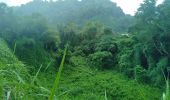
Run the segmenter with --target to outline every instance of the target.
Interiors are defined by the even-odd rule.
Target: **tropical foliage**
[[[143,2],[134,16],[127,15],[114,3],[109,0],[60,0],[54,1],[38,0],[34,0],[26,4],[16,7],[8,7],[5,3],[0,3],[0,84],[0,99],[11,100],[45,100],[49,99],[74,100],[101,100],[105,99],[112,100],[169,100],[169,94],[170,52],[170,22],[170,4],[169,0],[165,0],[162,4],[157,5],[156,0],[145,0]],[[67,47],[64,51],[64,49],[67,44]]]

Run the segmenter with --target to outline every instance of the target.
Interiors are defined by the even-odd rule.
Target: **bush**
[[[114,40],[113,35],[105,35],[101,37],[96,44],[96,49],[94,50],[99,51],[107,51],[113,53],[111,54],[115,54],[118,50],[117,45]]]
[[[46,31],[42,34],[41,39],[40,39],[43,44],[45,50],[52,51],[57,51],[57,48],[59,48],[60,40],[59,33],[54,30],[48,30]]]
[[[109,69],[113,68],[114,64],[113,57],[111,53],[106,51],[100,51],[96,52],[94,54],[90,54],[89,57],[92,64],[96,66],[100,69]]]
[[[81,56],[73,56],[70,58],[70,62],[73,66],[78,67],[83,67],[89,65],[87,63],[87,59]]]

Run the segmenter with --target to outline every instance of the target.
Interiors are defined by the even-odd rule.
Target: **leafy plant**
[[[93,53],[95,54],[90,54],[89,56],[91,63],[98,67],[100,69],[110,69],[114,67],[114,63],[112,54],[110,52],[104,51],[101,51],[97,52]]]
[[[49,100],[53,100],[55,93],[55,92],[58,88],[60,78],[62,71],[64,67],[64,63],[67,51],[67,45],[65,48],[63,57],[61,63],[59,67],[59,70],[56,76],[56,78],[52,88],[51,93],[48,99]]]

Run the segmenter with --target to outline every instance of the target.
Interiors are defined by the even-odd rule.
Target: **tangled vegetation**
[[[134,16],[127,15],[114,3],[109,0],[81,0],[65,0],[51,1],[35,0],[18,7],[8,7],[5,3],[0,3],[0,84],[0,99],[11,100],[48,100],[59,100],[110,100],[169,100],[169,94],[170,52],[170,22],[170,0],[165,0],[161,5],[156,5],[156,0],[144,0],[137,12]],[[67,44],[67,49],[63,50]]]

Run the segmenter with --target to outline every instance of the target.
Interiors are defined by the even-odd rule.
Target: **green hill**
[[[82,26],[83,25],[88,22],[93,21],[101,22],[102,23],[107,26],[111,28],[116,32],[127,32],[129,26],[133,25],[133,17],[129,15],[126,15],[120,7],[118,7],[116,3],[112,2],[109,0],[64,0],[59,0],[52,2],[48,2],[44,0],[33,0],[33,1],[23,5],[19,7],[13,7],[15,8],[15,12],[19,14],[30,15],[34,13],[39,13],[43,15],[48,19],[50,23],[57,27],[58,25],[62,25],[62,24],[66,25],[69,23],[75,23]],[[126,23],[123,22],[127,21],[126,22]]]
[[[161,96],[160,90],[156,89],[157,88],[152,88],[146,85],[141,85],[136,82],[137,81],[130,80],[126,78],[122,75],[117,73],[117,72],[107,70],[103,71],[100,71],[93,68],[88,67],[87,63],[85,58],[81,57],[73,57],[70,59],[71,65],[66,65],[63,73],[62,74],[60,82],[59,89],[56,94],[56,97],[62,100],[103,100],[107,98],[109,100],[158,100]],[[0,88],[0,92],[1,98],[5,99],[6,98],[11,98],[15,100],[35,100],[40,99],[45,100],[47,99],[50,92],[48,91],[50,90],[55,79],[55,71],[49,71],[45,72],[41,71],[36,80],[35,84],[31,84],[32,78],[33,77],[29,75],[28,70],[26,65],[19,61],[8,47],[4,40],[0,39],[0,72],[1,70],[0,79],[0,83],[1,81]],[[47,74],[44,73],[49,73]]]
[[[166,0],[161,5],[156,5],[156,0],[146,0],[142,3],[134,16],[127,15],[114,3],[109,0],[59,0],[55,1],[51,0],[34,0],[26,4],[16,7],[9,7],[4,3],[0,3],[0,100],[46,100],[50,97],[51,99],[55,95],[55,100],[127,100],[170,100],[169,82],[170,76],[170,28],[170,16],[170,1]],[[64,48],[67,44],[68,48],[64,54],[68,54],[62,58]],[[62,60],[61,68],[58,67]],[[65,57],[65,61],[61,59]],[[59,73],[57,73],[59,68]]]

